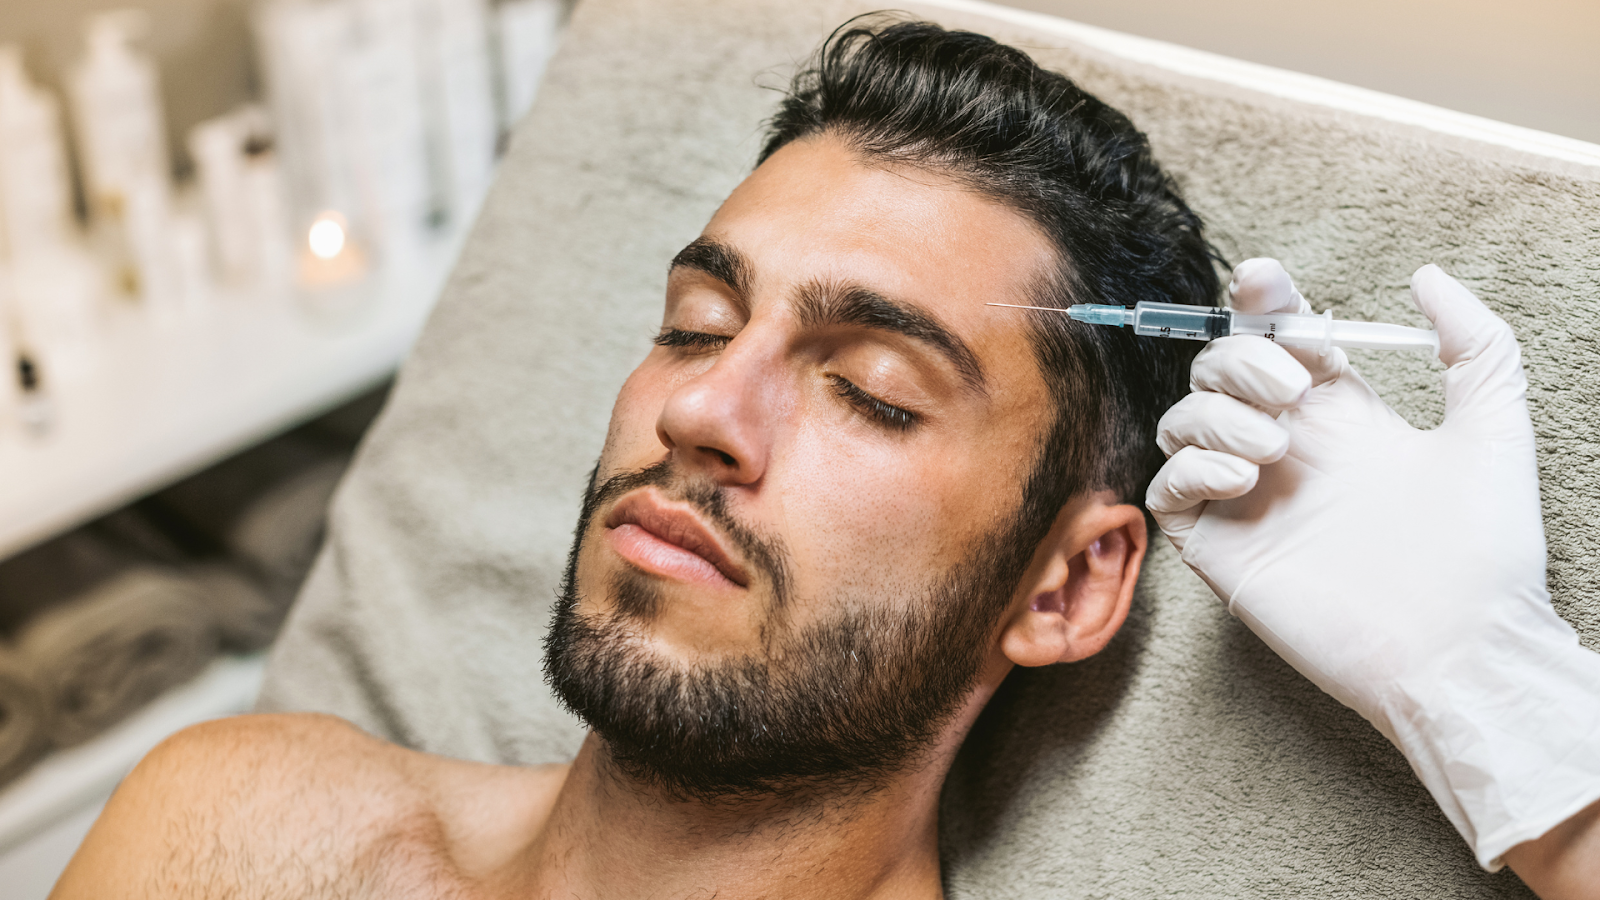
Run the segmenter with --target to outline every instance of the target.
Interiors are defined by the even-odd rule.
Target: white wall
[[[1339,0],[1330,3],[1301,0],[998,0],[1009,5],[1349,83],[1503,121],[1600,143],[1600,0]]]

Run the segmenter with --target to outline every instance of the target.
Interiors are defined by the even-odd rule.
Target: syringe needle
[[[1021,305],[989,302],[984,305],[991,306],[1036,310],[1066,313],[1066,309],[1050,307],[1044,307]]]

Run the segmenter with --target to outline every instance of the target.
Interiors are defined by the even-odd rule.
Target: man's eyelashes
[[[914,413],[887,403],[865,392],[853,383],[839,375],[830,375],[837,393],[859,411],[889,430],[901,432],[908,431],[919,422],[919,417]]]
[[[885,402],[868,393],[840,375],[829,375],[836,394],[845,400],[855,409],[887,430],[899,432],[908,431],[920,421],[917,414]],[[665,327],[654,339],[655,346],[686,349],[692,351],[707,351],[721,349],[732,339],[728,336]]]
[[[654,345],[662,347],[685,348],[695,350],[705,350],[718,349],[724,346],[732,339],[728,336],[669,328],[664,328],[654,339]]]

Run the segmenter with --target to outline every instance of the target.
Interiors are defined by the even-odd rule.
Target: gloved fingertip
[[[1499,344],[1516,347],[1508,325],[1482,302],[1472,291],[1437,265],[1429,264],[1417,269],[1410,280],[1413,303],[1434,325],[1440,341],[1439,359],[1448,365],[1467,359],[1479,357],[1490,347]]]
[[[1269,464],[1278,462],[1287,454],[1291,443],[1291,436],[1288,430],[1274,422],[1276,432],[1274,436],[1275,442],[1268,444],[1264,451],[1254,461],[1260,464]]]
[[[1260,467],[1249,460],[1227,454],[1219,454],[1222,458],[1219,469],[1229,471],[1231,478],[1214,478],[1212,488],[1221,496],[1231,497],[1243,495],[1254,489],[1259,479]]]
[[[1429,263],[1416,270],[1410,278],[1410,287],[1414,305],[1438,326],[1440,315],[1446,315],[1455,310],[1488,312],[1487,308],[1466,287],[1436,264]]]
[[[1280,367],[1279,376],[1282,392],[1275,405],[1279,408],[1286,409],[1297,407],[1305,400],[1313,385],[1313,376],[1302,364],[1292,367]]]
[[[1284,311],[1301,312],[1305,304],[1288,273],[1278,260],[1269,258],[1252,258],[1241,263],[1234,269],[1229,286],[1229,294],[1232,308],[1242,312],[1259,313]]]
[[[1261,409],[1281,410],[1296,407],[1303,401],[1313,385],[1311,373],[1282,346],[1255,336],[1243,335],[1217,339],[1209,343],[1197,356],[1191,367],[1191,391],[1219,391]]]

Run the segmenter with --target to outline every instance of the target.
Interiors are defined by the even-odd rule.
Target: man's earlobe
[[[1069,504],[1038,551],[1028,577],[1025,603],[1019,604],[1001,637],[1001,650],[1011,662],[1028,667],[1085,659],[1103,649],[1126,619],[1146,545],[1145,521],[1141,511],[1128,504],[1109,504],[1102,499],[1092,499],[1086,505]]]

